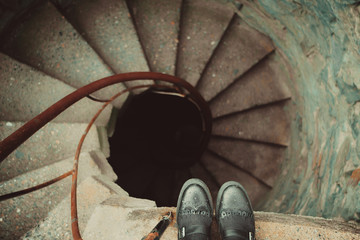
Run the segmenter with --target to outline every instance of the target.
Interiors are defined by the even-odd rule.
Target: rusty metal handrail
[[[110,98],[106,103],[102,105],[102,106],[93,117],[87,126],[78,144],[74,160],[74,164],[72,172],[71,198],[71,227],[74,240],[82,240],[80,232],[78,220],[77,205],[77,183],[78,173],[79,159],[81,151],[82,146],[85,139],[92,126],[98,117],[107,106],[113,101],[120,96],[125,93],[136,89],[154,86],[159,86],[157,85],[151,84],[149,85],[143,85],[131,87],[124,90]]]
[[[175,84],[176,87],[167,86],[156,84],[142,85],[129,88],[122,91],[109,99],[94,116],[87,127],[79,142],[75,157],[73,170],[40,185],[3,196],[2,200],[28,193],[47,186],[67,177],[72,175],[71,200],[71,221],[73,237],[76,240],[82,240],[80,233],[78,224],[76,188],[77,188],[78,163],[82,145],[85,138],[92,125],[107,105],[121,95],[127,92],[135,89],[155,86],[175,89],[179,91],[179,86],[184,88],[189,92],[189,96],[198,106],[203,115],[204,133],[204,138],[200,148],[201,152],[205,149],[209,140],[211,132],[211,112],[206,102],[194,87],[185,81],[176,77],[164,74],[147,72],[139,72],[135,73],[131,73],[119,74],[96,81],[81,88],[68,95],[28,122],[4,140],[0,142],[0,163],[14,150],[42,127],[74,103],[94,92],[105,87],[116,83],[146,79],[159,80]]]
[[[48,181],[37,185],[29,188],[14,192],[3,195],[0,196],[0,202],[3,201],[20,196],[21,196],[25,194],[30,193],[37,190],[44,188],[57,182],[71,175],[73,171],[71,170],[59,176]]]
[[[42,127],[72,105],[81,99],[103,88],[114,84],[137,80],[148,80],[146,79],[158,80],[172,83],[186,89],[201,109],[204,117],[205,133],[205,137],[210,137],[211,127],[212,127],[211,116],[211,112],[206,102],[194,87],[184,80],[181,79],[174,76],[158,73],[148,72],[134,72],[132,73],[124,73],[108,77],[98,80],[78,89],[57,102],[34,118],[25,124],[12,134],[0,142],[0,163],[13,151]],[[202,147],[204,150],[207,144],[206,140]]]

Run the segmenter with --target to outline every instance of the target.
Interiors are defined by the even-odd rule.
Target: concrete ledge
[[[256,236],[257,240],[286,239],[312,239],[340,240],[342,239],[350,240],[360,239],[360,224],[352,223],[348,223],[343,221],[326,219],[316,217],[312,217],[295,215],[290,215],[273,213],[263,212],[258,212],[255,214],[256,226]]]
[[[126,192],[120,189],[114,189],[113,186],[108,186],[106,177],[101,178],[101,177],[92,176],[87,178],[79,185],[77,190],[78,194],[77,196],[78,210],[79,226],[81,233],[85,228],[89,219],[95,209],[104,201],[114,195],[122,194],[126,196]],[[49,212],[47,217],[43,221],[39,222],[37,226],[25,234],[22,239],[50,239],[73,240],[72,235],[71,228],[70,205],[71,197],[70,194],[60,202],[53,210]]]
[[[71,176],[45,188],[20,196],[16,197],[0,202],[0,239],[5,239],[9,240],[18,239],[24,234],[34,228],[54,210],[61,204],[63,200],[69,196],[71,184]],[[73,157],[71,157],[32,171],[30,171],[6,181],[0,183],[0,195],[25,189],[50,180],[68,171],[72,170],[74,162]],[[82,182],[89,177],[101,174],[101,169],[91,157],[89,153],[81,153],[80,157],[79,166],[78,184],[81,185]],[[70,212],[70,206],[63,211]],[[60,215],[56,215],[55,218],[60,218]]]
[[[3,161],[0,165],[0,181],[5,181],[30,171],[49,165],[67,158],[73,158],[76,152],[77,146],[81,136],[86,128],[88,124],[80,123],[52,123],[50,122],[43,127],[22,144]],[[83,144],[82,151],[80,152],[87,152],[96,150],[100,150],[99,137],[95,126],[92,126]],[[6,122],[0,121],[0,140],[4,139],[23,125],[26,123],[22,122]]]
[[[113,170],[112,166],[110,165],[102,151],[91,151],[90,154],[92,158],[96,163],[100,169],[101,170],[101,174],[107,177],[112,181],[115,182],[117,179],[118,178],[116,174]]]
[[[261,212],[255,212],[256,224],[256,240],[290,240],[301,239],[352,240],[359,239],[360,229],[360,225],[353,223],[348,223],[336,220],[328,220],[321,218]],[[95,210],[89,221],[86,229],[84,233],[84,239],[95,239],[99,240],[104,239],[120,239],[125,240],[136,239],[140,239],[152,230],[164,214],[168,211],[175,213],[176,208],[154,208],[152,207],[138,208],[134,206],[130,207],[125,207],[121,204],[107,204],[104,202]],[[163,240],[177,239],[177,226],[174,221],[161,238]],[[220,239],[216,224],[213,224],[212,231],[212,240]]]

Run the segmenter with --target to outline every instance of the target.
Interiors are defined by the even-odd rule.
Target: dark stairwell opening
[[[190,178],[189,168],[199,160],[202,153],[200,148],[203,138],[202,128],[203,128],[202,118],[198,108],[195,104],[182,95],[171,92],[164,92],[150,90],[133,97],[127,103],[120,111],[115,130],[113,135],[109,139],[111,151],[109,161],[118,176],[117,184],[119,185],[133,197],[151,199],[156,201],[157,206],[175,206],[176,204],[178,189],[186,179]]]

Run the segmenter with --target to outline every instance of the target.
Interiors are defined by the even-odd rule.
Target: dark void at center
[[[200,148],[203,136],[202,131],[202,118],[197,106],[186,98],[175,94],[154,92],[150,90],[134,97],[122,108],[117,121],[116,128],[113,136],[109,139],[110,143],[111,156],[109,161],[118,176],[117,184],[119,185],[133,197],[150,199],[155,200],[158,206],[176,206],[176,200],[179,189],[186,180],[191,177],[189,167],[198,161],[201,155]]]

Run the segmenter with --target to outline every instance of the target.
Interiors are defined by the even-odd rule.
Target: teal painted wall
[[[233,0],[245,4],[238,14],[248,23],[271,37],[278,49],[278,53],[287,60],[292,70],[292,77],[288,83],[293,95],[291,108],[295,110],[292,120],[292,129],[291,144],[288,149],[288,157],[283,166],[283,170],[276,186],[262,207],[266,211],[282,212],[331,218],[341,217],[347,220],[353,220],[360,221],[360,185],[358,181],[360,177],[360,6],[353,0],[263,0],[251,1]]]

